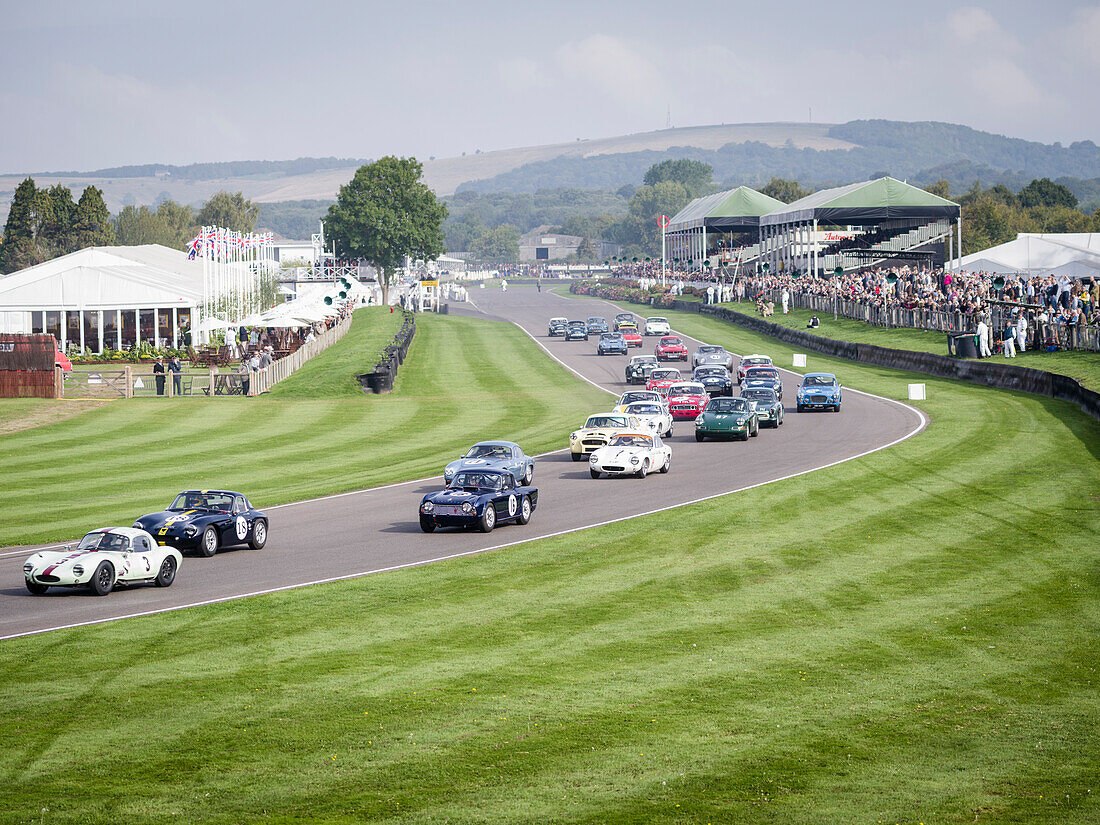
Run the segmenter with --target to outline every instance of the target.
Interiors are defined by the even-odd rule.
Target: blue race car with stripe
[[[165,511],[145,515],[135,521],[132,527],[147,531],[159,544],[183,550],[196,549],[204,556],[212,556],[222,547],[246,544],[254,549],[261,549],[267,542],[269,521],[266,514],[255,509],[245,496],[237,492],[220,490],[189,490],[180,493]]]

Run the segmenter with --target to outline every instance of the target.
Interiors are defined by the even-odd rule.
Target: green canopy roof
[[[784,206],[783,202],[747,187],[741,186],[736,188],[695,199],[673,217],[668,228],[668,232],[703,227],[715,231],[731,231],[745,229],[756,229],[759,225],[760,217]]]
[[[761,218],[760,225],[788,224],[816,220],[824,222],[844,224],[863,224],[872,221],[895,218],[958,218],[961,208],[955,203],[893,178],[885,177],[876,180],[859,182],[836,188],[819,191],[775,211]]]

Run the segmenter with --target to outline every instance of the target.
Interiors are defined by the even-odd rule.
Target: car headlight
[[[141,523],[137,521],[131,526],[135,529],[143,529]]]
[[[451,467],[446,467],[444,471],[444,477],[448,479],[454,476],[455,472],[455,469]]]
[[[421,506],[421,512],[428,514],[434,512],[434,503],[431,501],[424,501]]]
[[[747,418],[743,417],[739,417],[736,421],[736,422],[738,426],[742,426],[746,423],[747,419]]]
[[[640,460],[637,456],[631,456],[630,460],[631,464],[635,465],[639,464]]]
[[[704,419],[703,415],[701,414],[696,417],[695,422],[698,425],[703,423]]]
[[[570,440],[572,441],[576,440],[579,436],[578,432],[572,432],[570,435]]]
[[[464,502],[462,508],[464,513],[468,514],[473,513],[474,509],[472,503],[468,502]]]
[[[596,464],[598,460],[596,455],[597,454],[593,453],[590,456],[590,464]]]
[[[197,525],[188,525],[184,531],[184,535],[188,537],[194,537],[199,531]]]
[[[78,577],[84,575],[84,569],[82,565],[76,563],[72,569],[73,574]]]
[[[28,575],[32,573],[34,566],[32,562],[28,562],[24,564],[24,572]]]

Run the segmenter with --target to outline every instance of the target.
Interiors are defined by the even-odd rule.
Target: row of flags
[[[207,251],[214,257],[225,257],[235,252],[259,247],[274,241],[274,233],[242,233],[220,228],[205,228],[187,244],[187,254],[189,259],[193,259]]]

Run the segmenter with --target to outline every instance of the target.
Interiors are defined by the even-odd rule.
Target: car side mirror
[[[71,552],[73,548],[73,544],[66,544],[63,552],[67,553]]]

